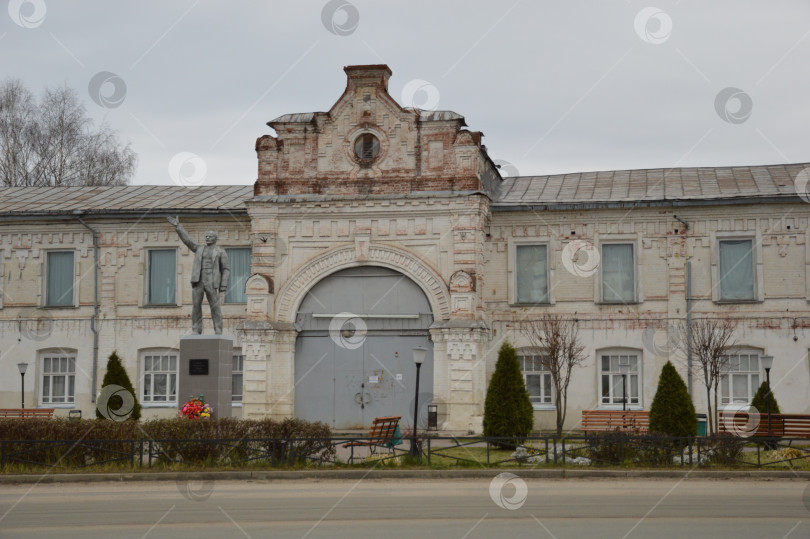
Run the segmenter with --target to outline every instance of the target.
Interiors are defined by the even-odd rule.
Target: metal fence
[[[422,464],[430,466],[543,466],[708,467],[712,466],[754,468],[777,467],[810,469],[810,440],[803,438],[766,439],[723,436],[683,438],[610,432],[591,436],[504,438],[435,436],[423,437],[418,441],[416,451]],[[282,468],[391,463],[403,464],[401,457],[411,454],[410,441],[394,444],[379,443],[379,439],[339,436],[324,438],[282,438],[119,440],[0,440],[0,471],[23,471],[47,468],[61,470],[92,468],[160,469],[170,467],[247,467]]]

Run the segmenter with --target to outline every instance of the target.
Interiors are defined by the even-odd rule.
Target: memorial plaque
[[[189,375],[209,375],[209,363],[208,359],[189,359]]]

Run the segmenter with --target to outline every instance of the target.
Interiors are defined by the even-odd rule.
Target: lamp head
[[[413,347],[413,360],[416,365],[421,365],[424,361],[427,354],[427,349],[423,347]]]
[[[23,375],[26,373],[28,365],[28,363],[24,362],[18,363],[18,368],[21,375]]]
[[[766,371],[771,369],[773,362],[773,356],[769,356],[763,355],[764,356],[760,356],[760,361],[762,366]]]

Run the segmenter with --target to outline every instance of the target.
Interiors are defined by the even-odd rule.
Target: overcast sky
[[[0,74],[21,79],[33,91],[64,83],[78,90],[92,118],[109,123],[140,156],[134,184],[251,184],[256,178],[255,138],[272,131],[265,122],[288,112],[327,111],[345,89],[344,65],[386,62],[393,71],[389,91],[401,104],[460,112],[471,129],[483,131],[491,158],[511,163],[510,174],[533,175],[578,171],[687,166],[751,165],[810,161],[810,1],[671,0],[511,1],[506,2],[339,0],[228,2],[201,0],[146,2],[12,0],[0,18]]]

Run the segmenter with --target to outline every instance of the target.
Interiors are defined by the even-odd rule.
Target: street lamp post
[[[420,457],[421,453],[417,447],[418,410],[419,383],[420,377],[420,369],[427,353],[427,349],[423,347],[413,347],[413,359],[417,369],[416,376],[416,383],[413,420],[413,433],[411,443],[411,456],[416,459]]]
[[[773,356],[760,356],[760,361],[766,373],[766,382],[767,392],[766,397],[767,405],[768,427],[768,438],[772,437],[771,408],[771,392],[769,375],[773,360]]]
[[[24,409],[24,376],[27,370],[28,364],[23,362],[17,364],[21,377],[21,408]]]
[[[626,411],[627,398],[626,393],[626,382],[627,374],[629,370],[629,365],[620,365],[619,368],[621,373],[622,379],[623,398],[622,399],[623,407],[623,411]]]

